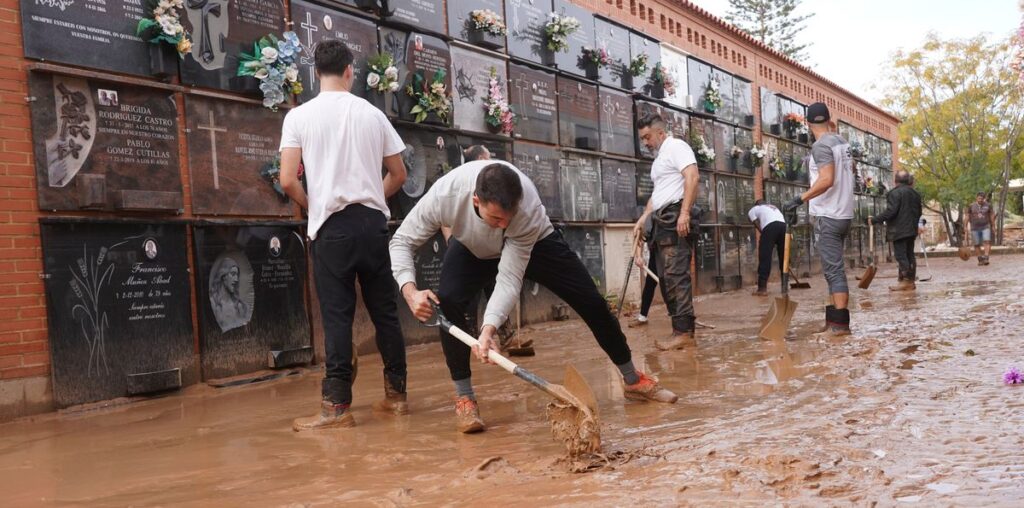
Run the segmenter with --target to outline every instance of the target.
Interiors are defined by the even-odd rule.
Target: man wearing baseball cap
[[[831,303],[825,308],[826,333],[835,336],[850,334],[850,316],[848,308],[849,292],[843,257],[845,243],[854,215],[854,176],[848,142],[834,132],[835,123],[831,121],[829,110],[824,103],[814,103],[807,108],[807,118],[810,129],[816,141],[812,146],[809,164],[810,188],[784,205],[783,209],[786,214],[794,214],[800,205],[808,203],[823,269],[829,288]]]

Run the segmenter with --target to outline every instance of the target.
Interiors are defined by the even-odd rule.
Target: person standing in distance
[[[898,284],[888,287],[892,291],[916,291],[916,256],[914,250],[919,230],[922,211],[921,195],[912,187],[912,176],[906,171],[900,170],[894,176],[896,187],[887,194],[887,209],[877,216],[868,218],[869,223],[886,223],[887,239],[893,242],[893,251],[899,265]]]
[[[784,246],[787,227],[783,214],[780,210],[763,199],[758,199],[748,213],[748,217],[760,231],[758,247],[759,252],[757,289],[753,292],[753,296],[767,296],[767,282],[770,275],[773,249],[778,253],[780,272],[783,268]]]
[[[651,247],[654,251],[662,295],[672,322],[672,335],[665,340],[656,340],[655,345],[662,350],[681,349],[694,338],[695,318],[692,297],[692,281],[690,273],[691,245],[688,239],[690,235],[690,211],[696,200],[699,184],[699,176],[696,159],[693,151],[687,143],[670,135],[664,120],[659,114],[647,114],[641,118],[637,124],[640,140],[652,151],[658,152],[651,169],[653,188],[652,194],[641,217],[634,228],[634,236],[643,234],[645,222],[650,218],[653,222]]]
[[[825,308],[826,333],[836,336],[850,335],[849,291],[843,256],[845,242],[848,237],[854,213],[854,176],[849,142],[834,132],[835,125],[825,104],[819,102],[809,106],[807,110],[807,120],[815,141],[812,147],[809,162],[810,188],[784,205],[783,212],[788,217],[797,213],[797,207],[809,202],[809,209],[818,243],[818,250],[832,303]]]
[[[984,266],[989,264],[989,258],[991,250],[992,225],[996,222],[991,204],[986,201],[986,192],[978,192],[976,196],[976,202],[971,204],[968,209],[969,220],[967,221],[973,241],[979,266]]]
[[[292,428],[296,431],[356,424],[349,410],[352,400],[353,363],[352,327],[356,302],[355,283],[358,278],[366,308],[376,329],[376,343],[383,360],[385,399],[374,404],[375,410],[407,414],[405,345],[398,318],[397,289],[391,274],[387,223],[390,213],[385,199],[398,191],[407,177],[401,154],[406,146],[383,113],[366,101],[350,93],[354,78],[352,51],[340,40],[328,39],[320,42],[314,52],[315,68],[321,92],[309,102],[291,110],[284,120],[281,141],[281,185],[289,196],[308,211],[308,237],[312,240],[313,269],[325,332],[326,366],[322,387],[322,400],[320,414],[295,420]],[[304,164],[308,196],[298,178],[300,161]],[[381,177],[382,164],[387,174]]]

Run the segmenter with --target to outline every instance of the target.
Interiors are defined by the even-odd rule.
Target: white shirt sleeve
[[[748,215],[748,219],[752,222],[754,222],[757,218],[757,214],[755,213],[756,207],[753,207],[749,210]]]
[[[383,140],[383,148],[384,146],[383,156],[388,157],[400,153],[405,150],[406,146],[404,142],[393,126],[384,114],[378,110],[376,116],[384,133]]]
[[[539,206],[531,206],[529,216],[519,216],[514,219],[517,227],[510,226],[507,232],[499,263],[495,287],[485,309],[483,324],[493,326],[497,328],[504,324],[519,298],[526,269],[534,246],[539,239],[540,229],[537,225],[549,220],[541,211]]]
[[[673,168],[675,168],[680,172],[690,165],[696,164],[697,162],[692,148],[685,142],[675,143],[671,148],[669,161],[671,162]]]
[[[298,129],[296,125],[297,122],[294,110],[288,112],[283,122],[281,140],[279,149],[282,150],[286,148],[301,148],[301,137]]]
[[[431,188],[420,200],[410,213],[404,220],[390,241],[389,246],[393,275],[399,288],[410,282],[415,283],[416,279],[414,260],[415,250],[440,230],[441,223],[437,209],[441,206],[441,202]]]

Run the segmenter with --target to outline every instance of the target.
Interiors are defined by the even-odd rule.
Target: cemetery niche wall
[[[556,80],[554,74],[535,69],[528,66],[511,63],[509,67],[508,101],[516,115],[516,125],[513,132],[514,138],[553,144],[557,144],[559,131],[558,116],[558,99],[556,93]]]
[[[507,50],[509,55],[524,60],[539,64],[554,65],[554,54],[547,47],[547,41],[544,26],[552,9],[552,0],[505,0],[505,21],[507,28]]]
[[[461,164],[462,158],[457,140],[451,134],[404,127],[396,129],[407,146],[401,155],[407,170],[407,177],[401,189],[387,201],[391,211],[392,219],[402,219],[409,213],[418,201],[434,183],[449,170]]]
[[[385,18],[390,22],[437,34],[446,34],[446,19],[444,13],[444,2],[440,0],[387,0],[386,5]]]
[[[294,206],[286,196],[277,192],[263,173],[277,160],[280,141],[280,129],[284,115],[258,105],[191,94],[185,100],[189,164],[191,172],[193,212],[197,214],[224,215],[288,216],[294,215]]]
[[[51,74],[32,72],[29,76],[30,93],[36,99],[30,103],[39,207],[48,210],[149,210],[181,213],[183,206],[179,160],[178,118],[173,93],[165,90]]]
[[[636,186],[637,182],[636,165],[632,162],[606,158],[601,160],[602,196],[605,210],[604,217],[605,221],[626,222],[631,222],[638,219],[636,201],[637,191]]]
[[[309,101],[319,93],[319,83],[316,78],[312,51],[316,44],[322,40],[329,38],[343,41],[353,53],[354,57],[353,65],[354,77],[351,93],[378,105],[383,110],[383,100],[375,101],[377,93],[367,89],[366,82],[368,68],[367,59],[378,52],[378,37],[376,25],[371,21],[333,9],[301,0],[292,0],[290,4],[291,14],[295,24],[293,28],[304,48],[304,52],[297,60],[304,91],[297,97],[300,104]]]
[[[120,397],[175,389],[197,382],[199,377],[193,347],[190,279],[184,223],[154,223],[97,221],[43,218],[41,226],[49,338],[54,401],[61,407]]]
[[[457,47],[452,47],[451,51],[453,91],[452,98],[454,113],[454,128],[467,131],[501,134],[500,127],[493,127],[487,123],[484,104],[489,95],[491,75],[492,69],[496,76],[498,87],[503,98],[508,99],[506,64],[504,60],[486,54]]]
[[[555,148],[544,145],[524,142],[515,142],[513,146],[514,155],[513,164],[529,177],[536,188],[547,213],[550,218],[559,218],[563,216],[560,192],[560,152]]]
[[[208,379],[222,378],[269,368],[277,368],[309,363],[312,359],[311,335],[305,299],[306,259],[305,243],[299,227],[292,225],[257,225],[199,223],[194,226],[197,306],[199,310],[200,340],[203,378]]]
[[[624,93],[605,88],[602,88],[599,93],[600,107],[600,118],[599,122],[601,135],[601,146],[605,152],[632,157],[634,153],[635,128],[633,114],[633,106],[629,97]]]
[[[559,142],[563,146],[594,151],[600,150],[600,135],[599,126],[600,105],[597,87],[575,80],[559,77],[557,81],[558,97],[559,132]]]
[[[586,67],[582,58],[584,48],[595,48],[594,17],[592,12],[567,0],[554,0],[553,6],[556,13],[563,16],[571,16],[580,22],[580,28],[568,36],[568,49],[554,53],[554,61],[558,68],[562,71],[585,77],[587,76]]]
[[[392,55],[399,73],[401,89],[393,94],[394,100],[389,100],[385,112],[404,121],[415,121],[415,116],[411,111],[417,100],[407,93],[407,88],[417,82],[416,75],[420,78],[420,87],[429,87],[434,81],[435,77],[440,77],[439,83],[444,84],[445,94],[453,94],[452,86],[453,82],[450,50],[448,44],[440,38],[422,33],[408,32],[387,28],[380,28],[380,50]],[[430,124],[446,126],[451,125],[451,110],[443,116],[438,114],[429,114],[424,122]]]
[[[628,72],[628,67],[630,63],[630,33],[628,29],[617,24],[595,17],[594,24],[595,47],[606,51],[611,59],[611,64],[597,69],[597,75],[593,77],[599,80],[603,85],[629,89],[633,88],[633,78]]]
[[[600,293],[604,294],[608,291],[605,282],[604,251],[603,231],[600,227],[590,226],[566,226],[562,231],[564,238],[570,247],[581,260],[591,276]]]
[[[561,157],[559,182],[563,216],[567,221],[592,222],[600,221],[603,217],[602,186],[599,160],[597,157],[569,152],[562,152]]]

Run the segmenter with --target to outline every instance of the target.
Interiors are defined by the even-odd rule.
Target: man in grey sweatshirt
[[[464,327],[466,307],[487,280],[495,280],[495,287],[486,309],[476,354],[486,364],[488,349],[497,350],[496,331],[507,318],[518,299],[524,277],[543,285],[563,300],[582,317],[602,348],[623,375],[626,398],[674,403],[678,398],[650,377],[634,368],[626,338],[583,264],[550,222],[536,189],[530,180],[510,163],[494,160],[478,160],[461,165],[439,179],[421,199],[402,223],[389,244],[394,276],[409,307],[418,319],[427,321],[433,314],[431,301],[440,305],[442,311],[459,329]],[[470,348],[444,331],[441,345],[457,392],[456,412],[458,429],[465,433],[484,431],[471,382]],[[452,234],[443,263],[438,294],[416,288],[413,252],[443,227],[450,228]]]

